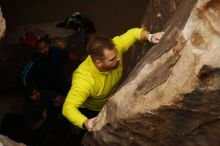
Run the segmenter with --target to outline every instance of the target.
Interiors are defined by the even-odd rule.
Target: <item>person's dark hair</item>
[[[36,41],[36,47],[42,42],[46,42],[48,45],[50,42],[48,38],[42,38]]]
[[[108,49],[111,50],[115,48],[115,46],[110,38],[108,38],[104,36],[96,35],[92,35],[89,40],[87,44],[87,50],[89,54],[93,60],[93,61],[98,59],[99,60],[103,60],[104,58],[104,53],[103,55],[104,49]]]

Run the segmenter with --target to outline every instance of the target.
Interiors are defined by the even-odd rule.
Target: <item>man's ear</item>
[[[103,62],[101,60],[97,59],[98,60],[95,60],[96,67],[99,69],[101,69],[103,65]]]

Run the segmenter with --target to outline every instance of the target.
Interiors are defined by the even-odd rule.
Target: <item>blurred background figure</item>
[[[64,49],[65,47],[65,43],[61,41],[57,44],[59,46],[57,47],[50,47],[49,42],[49,40],[45,39],[41,39],[36,42],[36,53],[32,56],[29,59],[25,64],[21,72],[20,76],[22,85],[29,91],[31,91],[34,89],[47,90],[56,92],[60,93],[64,95],[66,94],[68,89],[69,89],[70,84],[65,78],[63,74],[62,67],[63,69],[63,64],[67,59],[68,61],[68,54],[66,50]]]

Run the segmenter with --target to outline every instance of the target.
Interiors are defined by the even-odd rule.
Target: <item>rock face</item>
[[[4,37],[6,28],[6,23],[1,10],[1,6],[0,9],[0,55],[2,51],[2,40],[3,42],[2,38]]]
[[[22,143],[18,143],[12,140],[5,136],[1,135],[0,136],[0,146],[26,146],[26,145]]]
[[[183,0],[181,1],[170,1],[176,10],[166,24],[164,29],[166,33],[161,42],[149,50],[135,67],[128,78],[111,98],[101,111],[96,122],[93,133],[87,133],[84,138],[83,145],[90,146],[140,146],[144,145],[151,146],[216,146],[220,144],[220,83],[220,53],[219,49],[220,43],[220,0]],[[163,0],[151,0],[151,4],[163,2]],[[152,24],[152,30],[157,30]],[[148,24],[144,23],[145,27]]]
[[[0,39],[3,37],[5,32],[6,26],[5,20],[2,13],[1,8],[0,6]]]
[[[181,1],[182,0],[171,0],[167,1],[161,0],[148,0],[147,3],[146,11],[144,15],[144,19],[142,21],[142,27],[144,27],[148,29],[152,33],[160,31],[164,31],[163,30],[168,27],[165,27],[169,19],[173,16],[176,11],[177,8]],[[129,49],[128,53],[125,55],[124,62],[125,66],[123,71],[123,79],[122,81],[129,75],[131,71],[134,67],[140,60],[149,49],[153,46],[151,43],[147,42],[145,42],[145,44],[137,42],[134,46],[135,49]],[[191,11],[187,12],[190,13],[190,12]]]

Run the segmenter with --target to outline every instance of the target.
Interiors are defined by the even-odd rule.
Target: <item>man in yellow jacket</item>
[[[112,39],[107,38],[102,36],[94,36],[88,41],[87,47],[89,55],[81,65],[77,68],[73,74],[72,85],[64,103],[62,112],[65,117],[73,124],[83,129],[84,128],[90,131],[93,126],[94,118],[98,113],[111,95],[117,87],[122,75],[123,66],[122,65],[122,55],[138,40],[147,40],[155,44],[159,42],[162,37],[164,33],[160,32],[153,34],[151,34],[146,30],[142,28],[134,28],[129,30],[125,33]]]

